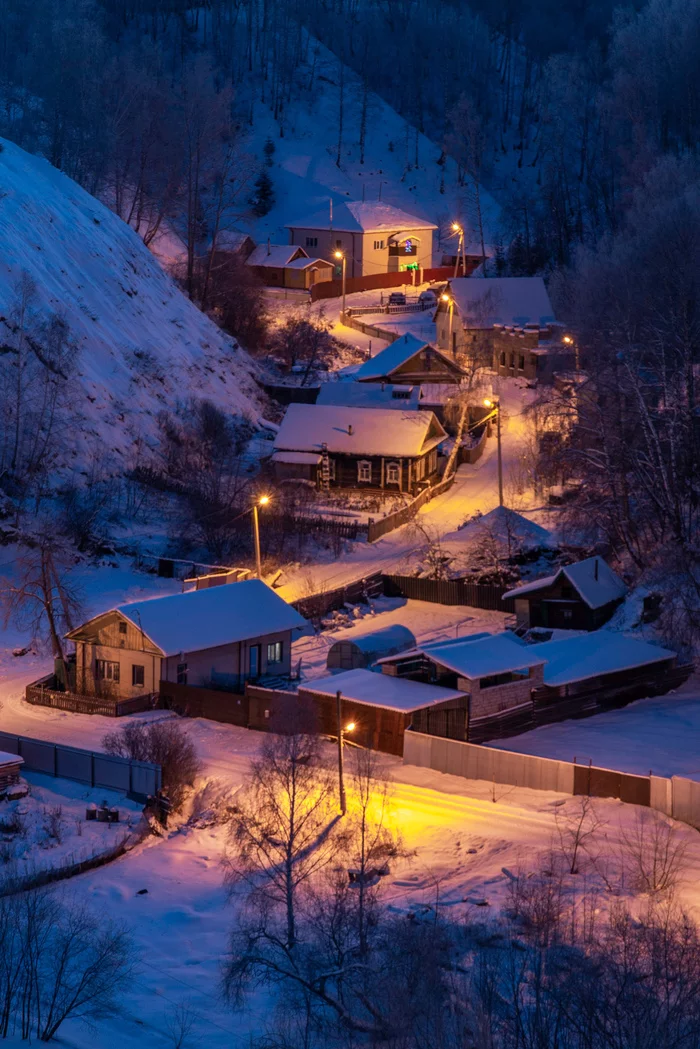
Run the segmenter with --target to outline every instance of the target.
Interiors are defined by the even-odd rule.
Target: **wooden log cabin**
[[[332,487],[415,493],[438,478],[438,446],[448,435],[432,412],[402,411],[391,409],[357,408],[317,405],[290,404],[275,441],[272,461],[277,479],[308,481]]]
[[[356,380],[361,383],[380,382],[400,384],[419,384],[424,383],[459,384],[466,374],[455,360],[447,356],[439,349],[408,332],[386,347],[373,357],[363,363],[355,374]]]

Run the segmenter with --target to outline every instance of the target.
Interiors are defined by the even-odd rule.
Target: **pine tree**
[[[263,150],[266,160],[267,167],[273,167],[273,158],[276,148],[274,143],[270,137],[268,136],[264,145]]]
[[[271,178],[267,171],[262,170],[256,180],[254,191],[250,199],[250,203],[254,214],[258,217],[262,217],[268,214],[274,205],[275,201],[275,197],[273,183]]]

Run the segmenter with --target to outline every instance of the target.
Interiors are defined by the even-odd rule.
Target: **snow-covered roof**
[[[497,634],[477,634],[421,646],[411,651],[402,653],[400,657],[388,657],[378,662],[388,663],[414,655],[426,657],[438,664],[470,680],[501,673],[522,670],[541,665],[545,659],[539,654],[543,646],[525,646],[508,631]]]
[[[292,260],[301,252],[301,257],[308,260],[308,256],[304,249],[296,245],[261,244],[255,248],[246,261],[246,265],[264,267],[285,267],[291,264]]]
[[[274,443],[275,454],[286,451],[306,451],[321,452],[325,443],[329,452],[354,456],[373,455],[392,457],[416,457],[424,454],[446,438],[445,431],[431,412],[399,411],[386,408],[340,407],[329,405],[310,405],[293,403],[288,408]]]
[[[376,408],[385,408],[395,410],[418,410],[421,387],[408,387],[391,384],[348,382],[327,382],[322,385],[316,401],[316,405]],[[409,396],[395,396],[395,391],[410,391]]]
[[[496,324],[521,327],[527,324],[546,325],[555,322],[555,315],[542,277],[525,277],[491,278],[468,277],[450,279],[448,291],[452,294],[462,320],[463,326],[467,328],[490,329]]]
[[[626,596],[626,587],[622,580],[617,576],[601,557],[592,557],[571,565],[565,566],[556,573],[523,585],[505,593],[502,599],[523,597],[554,585],[563,575],[579,594],[582,599],[593,611]]]
[[[293,269],[298,269],[302,270],[311,267],[324,267],[330,269],[334,268],[332,263],[320,258],[303,258],[295,259],[286,264],[286,268]]]
[[[552,536],[548,530],[515,511],[505,507],[497,507],[487,513],[473,517],[456,530],[443,536],[443,544],[450,543],[450,548],[465,547],[481,543],[487,538],[505,549],[510,545],[528,549],[551,546]]]
[[[411,630],[401,624],[393,624],[363,635],[338,639],[331,648],[344,643],[349,643],[367,655],[386,655],[403,651],[409,648],[415,647],[416,639]]]
[[[387,346],[377,354],[362,364],[355,374],[358,381],[378,380],[385,376],[389,376],[398,368],[406,363],[414,356],[427,347],[431,350],[434,357],[441,361],[457,374],[461,374],[461,370],[456,363],[451,361],[437,349],[425,341],[408,332]]]
[[[216,249],[219,251],[233,252],[240,251],[245,245],[247,241],[252,239],[247,233],[237,230],[224,230],[219,232],[216,238]]]
[[[7,752],[0,751],[0,769],[10,766],[15,766],[24,764],[24,759],[18,755]]]
[[[304,465],[318,465],[321,461],[321,455],[317,453],[301,452],[291,452],[277,452],[272,455],[271,460],[274,463],[280,463]]]
[[[532,647],[545,661],[544,674],[544,683],[552,687],[582,681],[590,678],[637,668],[674,658],[676,654],[668,649],[634,638],[610,631],[600,630],[563,640],[549,641],[538,644]]]
[[[304,687],[305,691],[334,697],[339,690],[343,698],[361,704],[406,713],[465,696],[463,692],[374,672],[364,669],[355,669],[325,678],[319,679]]]
[[[287,229],[301,229],[336,230],[343,232],[397,232],[417,229],[434,230],[438,227],[430,222],[405,212],[387,203],[355,201],[334,204],[332,222],[329,205],[286,225]]]
[[[211,648],[287,630],[301,629],[307,625],[303,617],[261,580],[254,579],[128,603],[111,610],[126,618],[150,640],[165,656]],[[86,624],[66,635],[72,640],[84,630]],[[89,622],[102,618],[107,612]]]

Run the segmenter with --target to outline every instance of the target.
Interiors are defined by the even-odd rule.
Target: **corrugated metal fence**
[[[410,730],[405,733],[403,762],[470,779],[484,780],[512,786],[569,794],[619,798],[623,801],[646,806],[700,829],[700,782],[678,777],[646,776],[497,749],[450,739],[440,738]]]
[[[47,741],[0,732],[0,749],[23,757],[25,769],[73,780],[95,787],[119,791],[144,799],[153,794],[161,787],[161,766],[58,744]]]
[[[388,596],[403,596],[410,599],[419,600],[448,605],[467,605],[473,607],[509,613],[514,612],[514,601],[510,599],[503,602],[502,597],[508,588],[492,585],[470,583],[462,579],[448,580],[434,580],[409,576],[385,575],[385,591]]]

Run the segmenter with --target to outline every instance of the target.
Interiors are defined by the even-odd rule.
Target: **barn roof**
[[[316,401],[318,405],[331,405],[349,407],[384,408],[395,410],[418,410],[421,388],[417,386],[399,386],[387,383],[327,382],[322,385]],[[408,396],[396,396],[394,391],[403,392]]]
[[[601,557],[591,557],[579,562],[560,568],[555,574],[547,576],[513,589],[504,594],[502,600],[525,597],[552,586],[564,575],[590,609],[595,610],[624,597],[626,593],[626,587],[622,580],[616,575]]]
[[[288,408],[274,443],[274,452],[294,451],[321,452],[325,443],[329,452],[354,456],[369,455],[400,457],[415,457],[425,454],[447,437],[445,431],[431,412],[399,411],[388,409],[356,407],[339,407],[331,405],[310,405],[293,403]]]
[[[303,270],[312,267],[322,267],[332,269],[334,264],[332,263],[320,258],[301,257],[286,264],[286,268]]]
[[[429,348],[434,356],[440,360],[450,369],[460,375],[461,369],[437,349],[428,343],[409,332],[387,346],[373,357],[363,363],[355,373],[355,377],[359,381],[378,380],[385,376],[389,376],[398,368],[406,363],[413,357],[425,348]]]
[[[246,261],[247,265],[251,266],[283,268],[290,265],[295,258],[301,253],[301,258],[308,259],[307,253],[297,245],[262,244],[255,248]]]
[[[600,676],[643,667],[674,658],[676,653],[656,645],[612,631],[599,630],[562,640],[545,642],[532,646],[544,659],[544,684],[551,686],[560,686]]]
[[[555,322],[555,315],[542,277],[519,277],[497,278],[468,277],[449,280],[448,291],[453,297],[465,328],[491,329],[495,324],[520,327],[530,324],[545,326]]]
[[[303,686],[305,691],[326,696],[334,696],[339,690],[343,698],[361,704],[405,713],[409,713],[423,708],[463,697],[465,692],[427,684],[363,669],[355,669],[317,680]]]
[[[342,232],[397,232],[416,229],[434,230],[438,227],[430,222],[410,214],[387,203],[355,201],[334,204],[332,222],[328,204],[323,208],[307,214],[294,222],[286,224],[286,228],[300,229],[336,230]]]
[[[253,579],[128,603],[109,610],[129,620],[165,656],[211,648],[287,630],[302,629],[307,621],[261,580]],[[68,639],[78,640],[87,623],[67,634]],[[105,612],[88,622],[92,623],[111,612]]]

